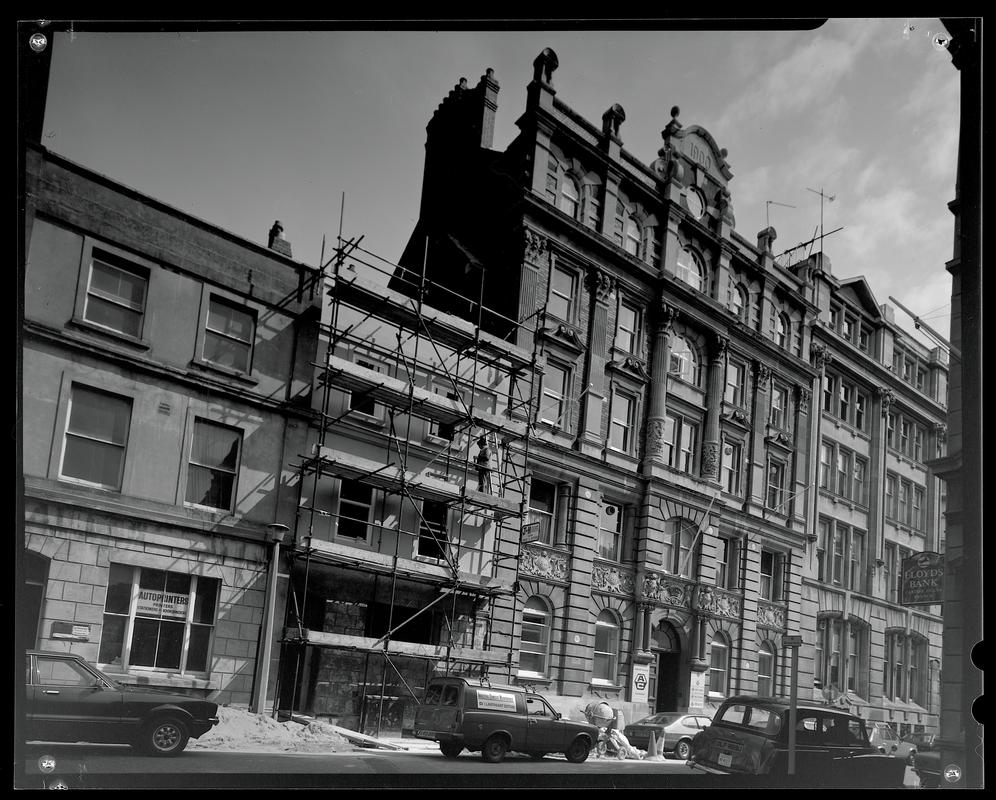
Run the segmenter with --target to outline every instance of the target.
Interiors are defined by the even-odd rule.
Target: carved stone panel
[[[708,476],[714,476],[718,475],[718,467],[719,445],[715,442],[705,442],[702,447],[702,474]]]
[[[568,556],[561,552],[550,549],[530,546],[523,549],[519,566],[520,573],[555,581],[565,582],[569,581],[569,571]]]
[[[786,610],[785,606],[771,603],[759,600],[758,604],[757,619],[757,624],[760,626],[777,630],[784,631],[786,627]]]
[[[737,594],[707,586],[700,586],[696,597],[696,606],[699,611],[716,616],[732,619],[740,619],[742,614],[742,598]]]
[[[524,253],[526,260],[534,264],[541,265],[546,265],[549,260],[548,240],[543,236],[527,228],[524,233],[525,239],[525,246]]]
[[[641,591],[641,595],[643,599],[659,604],[686,609],[691,609],[692,584],[658,572],[649,571],[645,574]]]
[[[616,567],[599,563],[594,563],[592,573],[592,589],[612,592],[630,595],[634,592],[635,580],[634,574],[630,571],[621,570]]]

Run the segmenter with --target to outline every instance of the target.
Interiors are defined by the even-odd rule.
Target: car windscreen
[[[637,724],[652,724],[656,725],[665,724],[669,724],[680,719],[683,715],[679,714],[663,713],[657,713],[637,721]]]

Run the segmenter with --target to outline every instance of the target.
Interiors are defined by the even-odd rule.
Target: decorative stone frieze
[[[809,415],[809,404],[811,392],[808,388],[801,385],[796,385],[796,396],[800,413]]]
[[[789,433],[782,431],[773,431],[766,437],[766,441],[788,448],[791,448],[793,443],[793,438]]]
[[[740,619],[742,614],[742,597],[738,594],[707,586],[699,586],[696,599],[696,607],[698,611],[715,616],[733,619]]]
[[[754,363],[755,371],[755,376],[759,393],[760,392],[767,392],[771,374],[770,368],[764,363],[758,361]]]
[[[715,332],[711,341],[710,356],[712,360],[720,360],[724,358],[728,348],[729,342],[729,338]]]
[[[525,259],[535,264],[543,265],[547,263],[549,255],[548,239],[527,227],[524,234],[525,242]]]
[[[745,410],[738,408],[734,408],[728,415],[728,419],[745,428],[750,429],[751,425],[750,420]]]
[[[825,345],[818,343],[812,343],[810,350],[810,358],[812,363],[816,368],[821,370],[826,366],[832,362],[833,358],[829,350]]]
[[[592,589],[630,595],[633,593],[635,584],[634,574],[629,571],[621,570],[613,566],[599,563],[594,563],[592,571]]]
[[[533,546],[523,548],[519,565],[519,574],[526,574],[550,580],[564,582],[569,582],[569,572],[568,555],[555,550]]]
[[[648,420],[647,425],[646,444],[648,457],[663,457],[665,441],[665,420],[656,418]]]
[[[786,620],[787,614],[785,606],[764,601],[765,600],[758,600],[757,624],[762,627],[783,631],[786,629]]]
[[[641,592],[642,598],[657,604],[666,605],[686,609],[691,609],[691,604],[693,584],[659,572],[649,571],[644,576]]]
[[[715,442],[705,442],[702,448],[702,474],[709,476],[714,476],[718,474],[719,445]]]
[[[892,389],[879,387],[877,393],[881,403],[882,409],[882,415],[884,416],[888,413],[895,398],[895,394]]]
[[[674,307],[666,304],[662,304],[658,315],[657,324],[658,331],[666,334],[670,332],[675,322],[678,318],[680,312]]]

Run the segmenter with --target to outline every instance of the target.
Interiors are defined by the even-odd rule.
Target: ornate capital
[[[657,319],[657,329],[658,333],[669,334],[680,313],[676,308],[663,302],[660,307]]]
[[[544,263],[548,255],[548,240],[543,236],[528,228],[524,230],[524,254],[526,259],[536,263]]]
[[[598,269],[592,268],[587,273],[585,277],[585,285],[589,292],[595,296],[597,300],[604,303],[615,290],[616,281],[614,277],[603,271]]]
[[[660,418],[650,418],[647,423],[646,446],[646,454],[649,458],[660,461],[664,461],[665,427],[665,420]]]
[[[759,392],[767,392],[769,382],[771,375],[771,370],[765,363],[758,361],[754,365],[757,384]]]
[[[811,394],[810,388],[800,385],[796,385],[796,393],[798,405],[800,413],[808,414],[809,410],[809,405]]]
[[[947,437],[947,433],[948,427],[946,423],[942,422],[937,422],[939,423],[935,423],[934,428],[935,434],[938,440],[942,442],[946,441]]]
[[[886,415],[895,399],[895,394],[892,389],[880,387],[876,390],[882,406],[882,414]]]
[[[832,355],[826,346],[818,343],[812,343],[810,350],[810,356],[812,364],[818,369],[822,370],[827,365],[831,363],[833,359]]]
[[[711,343],[711,351],[710,356],[712,360],[720,360],[724,358],[728,348],[729,342],[729,338],[714,332]]]

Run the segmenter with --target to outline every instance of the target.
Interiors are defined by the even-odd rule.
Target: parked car
[[[930,750],[918,754],[913,769],[919,781],[920,788],[939,788],[941,781],[941,754],[939,750]]]
[[[483,760],[489,763],[500,763],[509,751],[521,752],[538,759],[549,753],[563,753],[569,762],[578,763],[585,761],[598,738],[599,728],[587,722],[566,720],[541,696],[516,687],[457,677],[439,677],[428,682],[423,700],[417,708],[414,723],[415,737],[437,741],[444,756],[455,759],[464,749],[480,752]]]
[[[650,740],[650,733],[654,734],[655,742],[659,744],[663,739],[663,750],[682,760],[688,760],[692,738],[710,724],[711,720],[709,716],[677,712],[658,712],[625,726],[623,733],[631,745],[648,751]]]
[[[918,755],[924,752],[930,751],[934,749],[938,734],[931,732],[914,732],[901,737],[901,741],[910,743],[915,746]]]
[[[820,786],[851,787],[903,787],[906,766],[900,760],[883,755],[870,743],[865,720],[840,709],[800,702],[797,706],[795,733],[795,759],[793,775],[788,775],[789,703],[787,699],[741,695],[729,698],[718,709],[710,725],[693,739],[688,766],[711,773],[761,777],[770,784],[791,783]]]
[[[128,744],[150,755],[174,756],[183,751],[190,737],[198,738],[218,723],[216,703],[167,690],[132,687],[114,680],[76,654],[28,650],[26,661],[26,687],[25,740],[32,741],[113,743]]]
[[[892,727],[887,722],[870,722],[869,727],[869,738],[871,743],[881,753],[893,757],[903,759],[906,764],[914,765],[917,753],[917,744],[901,739]]]

